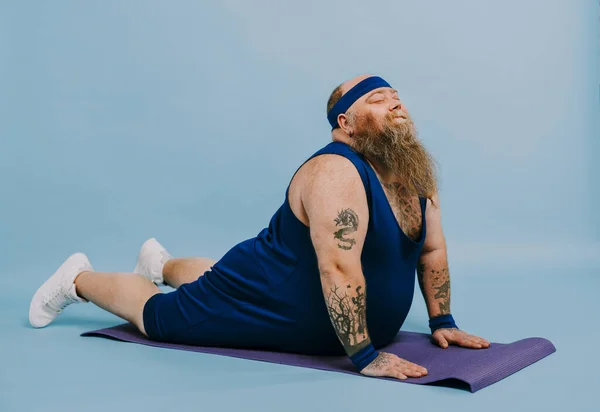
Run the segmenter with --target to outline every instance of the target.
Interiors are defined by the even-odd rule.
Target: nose
[[[394,100],[390,106],[390,111],[393,111],[400,110],[403,112],[407,112],[406,106],[400,101],[396,100]]]

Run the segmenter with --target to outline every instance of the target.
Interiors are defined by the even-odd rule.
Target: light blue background
[[[111,263],[129,264],[140,242],[153,235],[179,253],[221,256],[234,242],[257,234],[282,201],[290,177],[304,159],[331,140],[324,112],[330,90],[344,80],[365,71],[380,74],[398,88],[414,117],[422,139],[439,163],[444,224],[450,253],[456,264],[485,260],[536,259],[542,262],[578,263],[598,253],[600,238],[598,167],[599,108],[598,9],[596,1],[479,1],[377,2],[319,1],[288,2],[227,0],[216,2],[175,1],[17,2],[2,6],[2,67],[0,168],[3,271],[54,261],[78,249],[90,254],[100,268],[117,269]]]
[[[545,282],[551,272],[559,283],[572,278],[588,294],[570,294],[573,314],[581,321],[599,313],[589,285],[597,285],[600,263],[600,163],[600,90],[599,9],[597,0],[413,1],[175,1],[2,1],[0,9],[0,277],[7,286],[2,300],[13,315],[12,330],[29,340],[58,330],[24,331],[30,296],[68,255],[78,250],[88,254],[97,270],[131,271],[141,242],[154,235],[176,255],[200,255],[218,258],[237,242],[257,234],[280,205],[290,178],[302,161],[331,140],[324,107],[333,87],[360,73],[378,73],[398,88],[415,120],[421,138],[440,164],[442,214],[455,290],[455,308],[471,299],[487,301],[481,291],[465,289],[485,277],[510,285]],[[490,339],[478,314],[506,314],[482,308],[465,308],[461,318]],[[524,334],[548,336],[556,327],[549,321],[547,329],[531,330],[519,325]],[[514,339],[505,323],[493,338]],[[585,296],[592,306],[581,313],[575,308]],[[518,295],[554,307],[544,296]],[[96,311],[91,314],[112,324],[116,320]],[[564,358],[559,366],[577,367]],[[12,349],[23,345],[5,340]]]

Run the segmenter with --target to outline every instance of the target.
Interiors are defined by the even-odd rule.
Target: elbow
[[[335,277],[339,277],[342,272],[342,271],[339,265],[335,264],[328,264],[326,265],[319,265],[319,271],[322,277],[329,278]]]
[[[354,262],[344,262],[337,260],[331,260],[323,263],[319,263],[319,270],[322,277],[327,278],[351,278],[357,275],[362,273],[362,267],[360,261],[358,263]]]
[[[441,255],[445,255],[446,251],[445,247],[438,247],[432,249],[422,250],[421,254],[420,255],[419,260],[432,258],[432,256],[434,257],[441,254]]]

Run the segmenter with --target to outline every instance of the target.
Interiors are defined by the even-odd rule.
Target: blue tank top
[[[309,228],[296,217],[290,207],[288,198],[289,184],[283,204],[272,217],[268,225],[255,237],[241,242],[227,252],[205,275],[207,281],[226,299],[243,311],[249,331],[277,341],[282,349],[307,353],[320,353],[343,354],[343,349],[330,320],[320,279],[317,258],[311,239]],[[375,172],[363,156],[344,143],[331,142],[308,158],[303,164],[321,154],[335,154],[343,156],[353,163],[360,175],[366,192],[369,210],[369,222],[361,258],[363,272],[366,282],[367,328],[374,346],[378,348],[391,342],[399,331],[410,309],[414,293],[417,261],[426,235],[425,208],[427,199],[420,197],[422,217],[422,234],[416,242],[404,234],[397,221]]]

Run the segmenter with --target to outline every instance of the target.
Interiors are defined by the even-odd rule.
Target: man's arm
[[[443,233],[441,221],[441,210],[438,196],[436,193],[432,198],[437,205],[433,205],[428,199],[428,205],[426,209],[426,215],[427,233],[423,248],[417,264],[417,275],[421,291],[425,299],[429,316],[433,339],[441,348],[447,348],[449,344],[472,348],[486,348],[490,346],[490,342],[477,336],[471,335],[458,329],[451,314],[450,303],[450,277],[446,244]]]
[[[426,302],[429,318],[450,314],[450,277],[447,254],[446,244],[441,223],[441,210],[438,195],[436,194],[432,197],[436,205],[433,205],[429,199],[426,210],[426,236],[422,250],[417,265],[417,276],[421,292]]]
[[[348,159],[338,155],[322,155],[312,160],[311,172],[302,188],[301,197],[303,206],[309,221],[310,234],[317,257],[323,294],[330,319],[336,333],[346,352],[359,372],[367,376],[392,377],[403,379],[410,377],[419,377],[427,374],[427,369],[401,358],[394,354],[375,351],[368,333],[366,314],[366,297],[368,292],[362,270],[361,256],[369,222],[369,212],[365,189],[357,169]]]
[[[309,221],[311,239],[317,256],[323,293],[332,324],[347,354],[352,356],[371,343],[366,322],[366,296],[367,292],[361,262],[361,255],[369,220],[368,208],[365,190],[357,170],[347,159],[336,155],[323,155],[315,158],[311,174],[302,190],[301,199]]]

